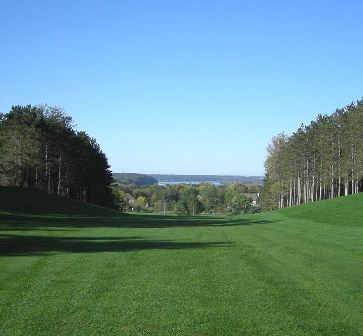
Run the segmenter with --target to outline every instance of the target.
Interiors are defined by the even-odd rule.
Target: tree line
[[[135,173],[113,173],[113,177],[115,181],[116,182],[120,184],[135,184],[139,186],[144,186],[148,185],[157,184],[158,182],[156,179],[151,176],[143,174]]]
[[[251,212],[256,212],[260,210],[256,204],[252,205],[252,197],[256,198],[256,194],[261,190],[262,186],[256,185],[251,185],[235,184],[216,186],[211,184],[189,185],[183,184],[168,185],[164,186],[158,185],[151,185],[142,187],[135,185],[125,185],[115,184],[113,187],[118,198],[119,207],[125,211],[164,213],[172,213],[180,215],[215,214],[221,214],[234,215]]]
[[[289,137],[283,133],[278,135],[273,138],[267,149],[268,154],[265,163],[265,179],[263,196],[262,200],[264,208],[282,208],[320,200],[358,193],[363,190],[363,99],[337,110],[332,115],[320,115],[308,125],[303,125]]]
[[[0,114],[0,184],[44,191],[48,193],[106,206],[114,206],[114,196],[110,187],[112,181],[112,176],[106,155],[102,151],[94,138],[90,137],[86,132],[76,130],[71,117],[66,115],[61,108],[44,105],[40,106],[13,106],[9,112]]]

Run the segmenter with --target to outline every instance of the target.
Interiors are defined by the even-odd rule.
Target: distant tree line
[[[157,184],[158,182],[156,179],[151,176],[143,174],[133,173],[113,173],[113,177],[116,182],[120,184],[135,184],[139,186],[144,186],[148,185]]]
[[[13,106],[8,113],[0,114],[0,184],[44,191],[48,193],[106,206],[114,206],[114,196],[110,187],[112,181],[112,176],[106,156],[102,151],[96,141],[86,133],[75,130],[71,117],[65,115],[61,108],[48,106]]]
[[[305,203],[357,193],[363,190],[363,99],[335,111],[332,115],[320,115],[307,126],[303,125],[290,136],[279,134],[273,138],[267,149],[268,155],[265,164],[266,171],[263,198],[263,207],[268,208],[282,208]]]
[[[263,186],[255,185],[234,184],[217,186],[211,184],[189,185],[183,184],[165,185],[167,186],[153,185],[141,187],[134,185],[122,185],[116,184],[113,186],[118,198],[119,206],[125,211],[136,211],[162,213],[172,213],[180,215],[215,214],[222,214],[235,215],[250,212],[255,212],[260,210],[257,204],[252,205],[253,199],[256,201],[256,196]]]

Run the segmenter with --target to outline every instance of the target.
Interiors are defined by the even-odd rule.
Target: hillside
[[[29,190],[13,187],[0,187],[0,211],[12,212],[15,213],[38,214],[52,214],[75,215],[102,216],[108,216],[117,214],[117,212],[110,209],[98,206],[56,196],[49,196],[46,192]]]
[[[236,217],[192,217],[131,215],[114,217],[20,216],[0,213],[0,326],[2,336],[18,335],[43,336],[51,334],[64,335],[140,335],[167,336],[171,334],[187,336],[193,335],[302,336],[363,335],[363,292],[362,287],[363,269],[363,219],[362,215],[363,194],[266,213]],[[46,205],[36,205],[38,201],[53,203],[54,199],[41,198],[37,195],[32,206],[19,203],[15,208],[32,211]]]
[[[113,177],[116,182],[120,184],[135,184],[139,186],[144,186],[148,185],[157,184],[158,182],[156,179],[151,176],[143,174],[133,173],[113,173]]]
[[[362,216],[363,208],[363,193],[358,194],[311,203],[285,209],[277,210],[276,213],[280,213],[289,218],[303,220],[309,220],[318,223],[324,223],[330,225],[363,227],[363,220]]]

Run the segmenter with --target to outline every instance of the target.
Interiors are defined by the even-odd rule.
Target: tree
[[[223,202],[223,195],[218,188],[213,185],[209,184],[203,184],[199,186],[200,201],[203,207],[203,210],[208,213],[214,213],[218,212],[220,206]]]
[[[106,155],[102,152],[96,141],[84,132],[76,132],[71,117],[67,116],[61,108],[55,107],[26,105],[28,106],[13,106],[9,112],[0,116],[0,183],[15,186],[47,191],[49,193],[107,206],[114,206],[114,196],[110,187],[112,176]]]
[[[146,205],[147,205],[146,198],[143,196],[139,196],[135,201],[135,209],[136,211],[140,211],[144,209],[145,209]]]
[[[126,197],[126,193],[124,191],[120,190],[119,191],[115,191],[115,200],[117,209],[121,211],[122,212],[126,211],[128,206],[128,202]]]
[[[251,208],[251,204],[249,199],[239,190],[237,185],[231,185],[227,187],[225,197],[225,205],[226,213],[230,215],[234,215],[243,214],[249,212]]]
[[[275,136],[268,148],[268,154],[265,164],[265,186],[263,194],[263,203],[266,208],[284,207],[304,203],[356,193],[362,190],[363,168],[363,101],[358,101],[342,109],[338,109],[330,116],[320,115],[307,126],[303,125],[289,137],[282,135]]]
[[[193,186],[183,186],[180,190],[179,199],[178,204],[179,202],[179,207],[181,210],[182,206],[186,210],[187,214],[195,215],[199,213],[200,213],[202,207],[200,201],[198,197],[198,193],[197,189]]]

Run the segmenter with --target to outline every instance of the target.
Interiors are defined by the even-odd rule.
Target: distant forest
[[[168,185],[164,186],[156,184],[141,187],[134,184],[114,184],[113,186],[119,204],[119,208],[125,211],[136,212],[171,213],[181,215],[216,214],[236,215],[251,212],[256,212],[260,211],[258,204],[259,193],[263,190],[261,185],[246,184],[246,185],[236,183],[234,184],[225,184],[216,186],[212,184],[201,184],[197,185],[177,184]]]
[[[274,137],[268,147],[268,156],[265,163],[266,172],[263,199],[264,208],[281,208],[360,192],[363,188],[363,101],[361,100],[335,111],[332,115],[320,115],[307,126],[303,125],[290,136],[280,134]]]
[[[113,173],[113,177],[116,183],[129,185],[127,184],[134,184],[138,186],[144,186],[148,185],[157,184],[158,182],[156,179],[151,176],[142,174],[134,173]]]
[[[114,196],[110,187],[112,176],[106,155],[102,151],[94,138],[90,137],[87,133],[75,129],[71,117],[65,115],[61,108],[48,106],[13,106],[8,113],[0,114],[0,185],[15,186],[24,188],[42,190],[52,194],[106,206],[114,206]]]

